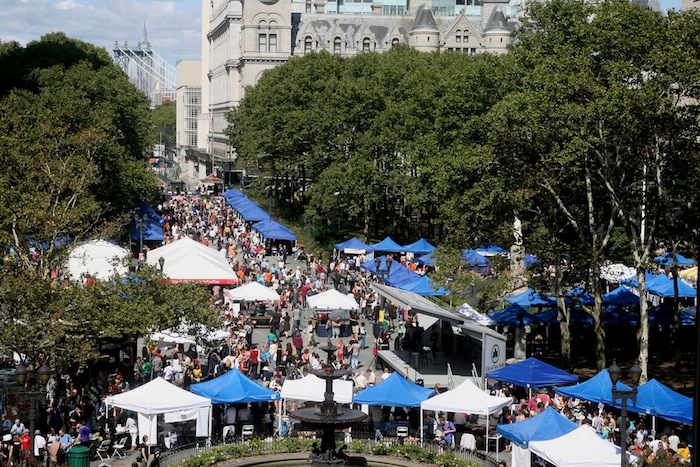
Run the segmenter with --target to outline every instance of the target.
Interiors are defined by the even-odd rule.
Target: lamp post
[[[36,372],[40,385],[40,391],[28,391],[20,393],[20,395],[29,398],[30,406],[30,456],[34,455],[35,436],[37,413],[37,403],[43,399],[46,399],[47,395],[45,388],[46,383],[49,381],[51,374],[51,369],[44,363]],[[15,370],[15,377],[18,383],[25,385],[29,371],[22,363]]]
[[[145,215],[141,218],[136,212],[134,215],[134,221],[136,226],[139,231],[140,236],[139,237],[140,242],[139,243],[139,257],[143,252],[143,232],[147,225],[147,220]]]
[[[159,270],[158,268],[158,273],[162,275],[163,273],[164,268],[165,258],[161,256],[158,260]]]
[[[381,257],[374,259],[376,274],[381,283],[384,284],[386,283],[386,279],[389,277],[390,273],[391,266],[394,260],[390,257],[386,256],[383,262]]]
[[[631,385],[632,389],[627,390],[617,389],[617,383],[620,379],[622,372],[615,359],[608,370],[609,376],[612,382],[612,405],[615,406],[617,399],[621,399],[621,413],[619,422],[621,440],[620,444],[621,450],[621,466],[624,467],[627,465],[627,401],[631,399],[633,405],[636,405],[637,387],[642,371],[637,361],[628,371],[631,381]]]

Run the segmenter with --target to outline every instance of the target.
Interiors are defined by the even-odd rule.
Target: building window
[[[398,46],[400,42],[398,38],[394,38],[393,40],[392,38],[392,48]]]
[[[362,51],[366,52],[371,50],[371,42],[369,38],[364,38],[363,40],[362,47]]]
[[[260,33],[258,41],[259,45],[259,53],[263,53],[267,52],[267,34]]]
[[[336,37],[334,40],[333,49],[333,53],[336,54],[340,54],[341,52],[341,39],[340,37]]]
[[[309,36],[307,36],[304,41],[304,53],[308,53],[312,51],[312,38]]]
[[[467,43],[469,40],[469,36],[465,35],[463,37],[463,42]]]
[[[276,53],[277,51],[277,35],[275,34],[269,34],[269,52],[272,53]]]
[[[307,13],[311,13],[312,11],[312,5],[311,1],[306,1],[305,6],[305,12]]]

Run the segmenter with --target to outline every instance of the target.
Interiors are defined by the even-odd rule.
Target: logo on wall
[[[500,350],[498,345],[496,344],[497,345],[493,345],[491,352],[491,357],[492,363],[497,363],[499,359],[500,355]]]

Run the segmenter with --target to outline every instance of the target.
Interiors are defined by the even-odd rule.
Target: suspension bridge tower
[[[130,47],[125,41],[122,46],[116,41],[113,51],[114,60],[127,75],[132,83],[140,90],[150,98],[152,106],[157,106],[167,101],[176,101],[176,72],[175,67],[168,63],[152,49],[147,37],[146,24],[144,20],[143,37],[136,47]]]

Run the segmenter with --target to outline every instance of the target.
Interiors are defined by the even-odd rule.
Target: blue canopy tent
[[[534,255],[530,254],[526,254],[524,258],[524,264],[527,269],[529,267],[540,262],[538,258]]]
[[[663,274],[655,274],[647,271],[645,274],[646,285],[648,292],[663,298],[670,298],[674,297],[674,281],[665,275]],[[678,296],[681,298],[694,298],[697,294],[696,290],[692,287],[681,280],[677,281],[678,287]],[[632,287],[638,287],[638,282],[636,276],[623,280],[623,284]]]
[[[404,251],[416,254],[426,254],[433,251],[437,248],[424,239],[422,238],[417,241],[411,244],[403,246]]]
[[[586,381],[572,386],[555,388],[557,393],[571,397],[575,397],[589,401],[612,405],[612,383],[608,371],[604,369],[593,377]],[[617,382],[617,389],[630,390],[631,388],[623,383]]]
[[[238,203],[233,207],[246,222],[259,221],[265,220],[270,218],[269,214],[252,201],[246,199],[242,202]]]
[[[663,304],[658,306],[653,307],[648,310],[649,317],[649,321],[651,324],[662,325],[669,325],[674,323],[674,308],[669,304]],[[693,326],[695,323],[695,316],[682,309],[679,313],[680,325],[683,326]]]
[[[431,253],[426,254],[419,257],[415,260],[420,264],[422,264],[428,266],[433,266],[435,262],[431,251]]]
[[[397,261],[392,261],[389,271],[389,275],[385,279],[386,284],[399,288],[402,286],[414,283],[422,277],[401,264]],[[360,265],[362,268],[376,275],[376,267],[373,259]],[[380,259],[384,265],[387,257],[383,256]]]
[[[497,426],[497,433],[524,449],[527,449],[530,441],[541,441],[555,439],[560,437],[578,428],[578,425],[559,413],[550,406],[541,413],[534,417],[518,422],[510,424],[502,424]]]
[[[228,197],[227,196],[226,201],[232,208],[237,209],[237,206],[241,205],[245,205],[253,201],[250,201],[247,197],[243,196],[241,197]]]
[[[354,237],[346,241],[334,245],[335,249],[339,251],[352,254],[372,252],[373,250],[371,247],[358,239]]]
[[[476,250],[468,249],[462,249],[462,259],[467,262],[470,266],[475,267],[487,267],[492,265],[485,256],[479,254]]]
[[[371,244],[370,246],[374,251],[394,253],[397,253],[405,251],[405,248],[396,243],[392,238],[388,236],[383,240],[376,244]]]
[[[281,240],[296,241],[296,236],[290,230],[272,219],[267,219],[253,224],[253,229],[257,231],[265,238],[271,240]]]
[[[527,290],[515,296],[503,298],[504,300],[510,303],[517,304],[524,308],[533,307],[551,307],[556,306],[556,302],[550,298],[541,296],[540,294],[532,289],[528,288]]]
[[[504,326],[507,325],[514,326],[527,325],[542,324],[542,320],[536,315],[531,314],[518,304],[512,304],[505,308],[491,313],[486,316],[491,319],[498,325]]]
[[[361,391],[353,397],[353,403],[377,406],[414,407],[419,407],[421,402],[431,397],[435,393],[434,389],[423,387],[409,381],[401,376],[397,372],[393,372],[386,380],[375,386],[371,386]]]
[[[211,399],[213,404],[274,401],[280,399],[280,394],[274,391],[268,389],[254,382],[244,375],[237,369],[233,369],[218,377],[205,382],[190,385],[190,391],[195,394]]]
[[[602,296],[603,304],[609,305],[632,306],[639,304],[639,297],[633,293],[626,287],[620,286],[614,290]]]
[[[162,226],[163,218],[155,212],[151,206],[145,202],[141,202],[139,206],[140,206],[136,214],[138,218],[146,221],[146,222],[143,228],[143,241],[164,241],[165,239],[164,231]],[[136,221],[132,220],[129,225],[130,238],[135,241],[139,241],[141,238],[141,229],[137,227]]]
[[[511,364],[496,370],[488,372],[484,375],[488,378],[528,388],[536,388],[556,385],[571,384],[578,382],[579,378],[553,366],[531,357],[523,361]]]
[[[479,254],[483,256],[506,255],[508,254],[508,251],[496,245],[489,241],[485,245],[475,248],[475,251]]]
[[[620,305],[608,305],[604,307],[602,316],[604,325],[622,325],[637,326],[639,322],[639,314],[635,311],[625,311]]]
[[[665,266],[673,266],[673,253],[665,253],[665,254],[658,256],[654,258],[653,262]],[[679,254],[676,254],[677,266],[692,266],[697,263],[693,260],[685,257]]]
[[[245,197],[247,196],[240,191],[235,189],[230,189],[220,195],[225,198],[234,198]]]
[[[442,296],[448,294],[448,291],[441,286],[440,287],[436,287],[433,281],[427,276],[424,276],[418,280],[418,281],[401,286],[400,288],[404,290],[410,291],[422,296]]]
[[[559,322],[559,309],[555,307],[536,313],[535,316],[544,324],[549,325],[554,324]]]
[[[594,304],[594,297],[587,292],[583,289],[578,286],[568,291],[565,295],[565,299],[568,303],[579,304],[587,306]]]
[[[693,398],[684,396],[672,390],[655,379],[651,379],[646,383],[638,387],[637,401],[635,406],[628,405],[628,410],[655,416],[674,421],[691,425],[693,424]]]

